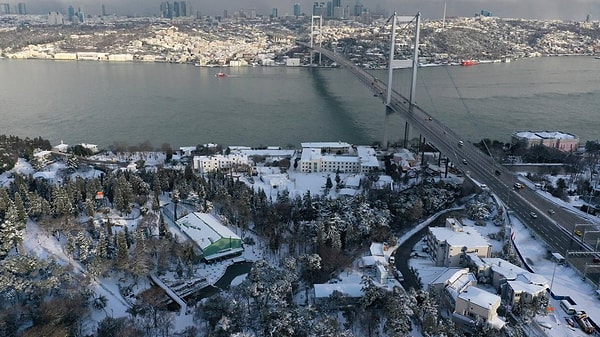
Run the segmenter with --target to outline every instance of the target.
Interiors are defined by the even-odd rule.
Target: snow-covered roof
[[[324,161],[333,162],[343,162],[356,163],[360,162],[360,158],[356,156],[350,155],[323,155],[322,157]]]
[[[278,157],[282,157],[282,158],[294,156],[295,150],[270,149],[263,149],[259,150],[251,149],[243,149],[238,151],[236,152],[238,152],[248,156],[255,156]]]
[[[384,256],[384,252],[383,247],[385,246],[381,243],[372,242],[370,246],[370,252],[372,256]]]
[[[365,256],[361,257],[361,262],[363,267],[373,266],[378,264],[382,265],[386,265],[388,264],[384,256],[374,256],[370,255],[372,256]]]
[[[352,146],[348,143],[344,142],[304,142],[306,143],[301,143],[301,147],[304,148],[349,148]]]
[[[532,294],[536,294],[546,290],[547,288],[544,286],[533,284],[528,283],[520,281],[508,281],[509,286],[516,292],[524,292]]]
[[[364,167],[379,167],[379,163],[376,157],[376,152],[374,151],[376,150],[371,147],[363,146],[358,146],[357,149],[358,156],[360,160],[361,165]]]
[[[478,232],[475,228],[471,227],[464,226],[462,231],[455,231],[449,228],[443,227],[429,227],[430,230],[437,240],[442,241],[446,241],[449,245],[454,246],[477,247],[485,246],[489,246],[490,244],[487,239]]]
[[[574,134],[564,133],[560,131],[519,131],[514,133],[514,136],[521,138],[530,139],[530,140],[537,139],[569,139],[573,140],[578,138]]]
[[[344,183],[346,187],[358,188],[360,186],[360,182],[362,177],[361,175],[351,175],[347,177]]]
[[[361,297],[364,295],[361,284],[357,283],[338,283],[336,284],[314,284],[315,298],[325,298],[330,296],[335,290],[350,297],[356,298]]]
[[[500,297],[487,291],[478,288],[474,286],[469,286],[462,292],[457,296],[464,300],[472,303],[484,308],[490,309],[501,300]]]
[[[204,249],[220,239],[225,238],[240,239],[240,237],[228,228],[220,223],[213,215],[207,213],[193,212],[176,221],[183,232],[191,239],[196,242],[201,249]]]
[[[447,268],[446,270],[430,282],[428,283],[431,284],[442,284],[451,283],[463,274],[468,273],[469,269],[467,268]]]

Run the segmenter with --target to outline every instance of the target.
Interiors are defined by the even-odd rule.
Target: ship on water
[[[219,72],[215,74],[215,77],[219,78],[223,78],[227,76],[228,75],[223,72]]]
[[[466,59],[468,60],[462,60],[461,63],[462,66],[470,66],[478,64],[480,62],[470,59]]]

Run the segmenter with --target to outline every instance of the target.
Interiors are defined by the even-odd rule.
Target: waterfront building
[[[366,146],[360,146],[356,147],[344,142],[318,142],[314,143],[302,143],[302,152],[299,165],[303,173],[325,172],[358,173],[368,173],[373,171],[379,169],[379,163],[374,149]]]
[[[231,155],[195,156],[193,158],[193,168],[198,171],[202,174],[231,168],[237,165],[249,165],[248,156],[243,154],[229,154]]]
[[[573,152],[577,150],[579,145],[579,141],[578,137],[572,134],[559,131],[517,131],[511,136],[512,144],[516,144],[520,142],[524,143],[526,148],[529,148],[536,145],[544,145],[544,146],[557,149],[561,151],[569,152]]]

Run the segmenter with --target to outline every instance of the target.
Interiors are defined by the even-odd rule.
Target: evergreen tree
[[[116,259],[117,267],[123,269],[127,268],[128,262],[129,262],[127,245],[127,241],[125,233],[123,231],[119,231],[116,236],[116,241],[117,257]]]
[[[27,219],[27,214],[23,201],[19,192],[15,193],[14,203],[16,207],[19,220],[23,223],[26,223]]]
[[[107,238],[106,231],[102,230],[100,230],[98,241],[96,247],[95,253],[97,257],[104,259],[106,259],[109,257],[108,248],[108,242]]]
[[[17,208],[14,203],[10,201],[4,220],[0,224],[0,257],[6,256],[12,248],[16,248],[18,244],[23,241],[24,235],[25,223],[19,219]]]
[[[0,187],[0,218],[3,218],[10,204],[11,200],[8,194],[8,190],[4,187]]]

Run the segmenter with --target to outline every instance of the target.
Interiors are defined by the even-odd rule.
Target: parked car
[[[567,317],[565,317],[565,320],[568,325],[572,327],[574,327],[574,322],[571,318]]]

